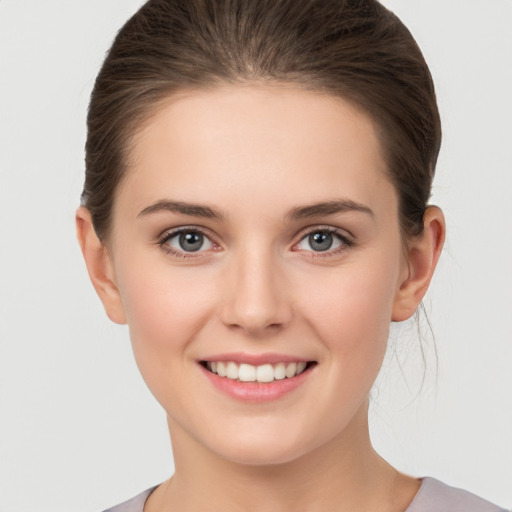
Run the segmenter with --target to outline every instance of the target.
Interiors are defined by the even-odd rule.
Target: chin
[[[275,466],[292,462],[304,456],[306,452],[304,446],[300,447],[296,446],[276,447],[274,443],[269,443],[263,446],[258,442],[250,446],[237,447],[236,449],[228,449],[221,452],[217,451],[218,455],[232,463],[249,466]]]
[[[289,463],[299,459],[309,453],[314,451],[327,441],[317,431],[309,437],[303,430],[295,432],[289,429],[285,431],[278,429],[259,429],[254,425],[250,430],[229,431],[223,434],[222,439],[211,439],[210,449],[218,456],[233,463],[252,466],[269,466]]]

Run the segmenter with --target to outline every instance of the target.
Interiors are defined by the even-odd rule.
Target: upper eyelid
[[[173,228],[169,228],[162,231],[157,237],[159,241],[165,240],[171,238],[184,232],[198,232],[209,238],[213,243],[216,237],[209,229],[199,226],[191,225],[189,226],[181,226]]]
[[[329,225],[314,225],[302,229],[296,236],[297,240],[300,241],[306,236],[316,232],[324,231],[338,235],[342,238],[353,240],[355,239],[354,235],[349,231],[345,229],[340,228]]]

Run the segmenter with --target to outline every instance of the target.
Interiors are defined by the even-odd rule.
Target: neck
[[[284,512],[299,510],[306,512],[331,510],[356,512],[360,510],[391,511],[405,510],[420,486],[418,481],[400,474],[385,462],[372,448],[368,428],[367,411],[364,407],[340,435],[313,451],[294,460],[279,464],[253,466],[229,461],[212,452],[192,439],[170,420],[175,464],[175,473],[172,479],[161,486],[152,494],[146,505],[145,512],[176,510],[187,512],[210,510],[215,503],[215,510],[254,512],[264,510],[268,512]]]

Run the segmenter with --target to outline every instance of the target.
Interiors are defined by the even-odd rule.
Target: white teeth
[[[226,366],[224,362],[217,362],[217,374],[221,377],[226,377]]]
[[[301,373],[305,370],[307,363],[305,362],[300,362],[298,363],[297,364],[297,369],[296,373],[297,375]]]
[[[240,381],[248,382],[257,380],[256,379],[256,369],[254,366],[247,364],[241,364],[239,367],[238,371],[239,377],[238,377]]]
[[[236,380],[239,376],[238,366],[236,363],[232,362],[228,362],[226,368],[226,377],[230,379]]]
[[[281,380],[285,378],[286,376],[286,365],[283,363],[278,363],[274,368],[274,378],[277,380]]]
[[[290,378],[296,375],[297,367],[296,363],[289,363],[286,367],[286,377]]]
[[[217,374],[221,377],[225,377],[234,380],[238,380],[244,382],[255,382],[267,383],[276,380],[281,380],[285,378],[291,378],[303,372],[307,366],[307,362],[278,363],[274,365],[270,364],[265,364],[258,366],[254,366],[249,364],[243,363],[239,365],[233,361],[219,362],[207,362],[206,367],[212,372]]]
[[[256,380],[259,382],[272,382],[274,379],[274,370],[271,364],[266,364],[264,365],[258,366],[256,369]]]

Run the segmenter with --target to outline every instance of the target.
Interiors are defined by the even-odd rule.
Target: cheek
[[[126,266],[126,273],[120,265],[118,281],[129,326],[131,340],[136,361],[145,380],[154,393],[158,395],[158,388],[171,376],[181,371],[181,364],[186,356],[188,347],[210,318],[212,309],[215,303],[212,279],[195,269],[178,271],[164,264],[141,267],[140,272],[134,273],[130,264]]]
[[[386,349],[391,319],[392,308],[397,286],[397,276],[396,263],[387,267],[386,262],[380,261],[381,265],[369,261],[365,266],[362,261],[355,265],[330,271],[323,277],[317,275],[313,286],[308,286],[307,293],[303,294],[303,307],[304,315],[317,332],[319,339],[323,340],[330,352],[337,355],[336,364],[350,367],[350,371],[374,372],[380,365]]]
[[[307,313],[303,313],[315,333],[315,337],[321,341],[325,349],[324,353],[325,373],[324,388],[332,391],[315,400],[325,413],[324,418],[330,418],[331,433],[343,430],[364,404],[381,368],[386,351],[391,319],[391,309],[395,286],[389,276],[383,276],[382,271],[363,271],[360,267],[351,271],[340,271],[336,277],[333,271],[324,284],[321,280],[316,280],[316,286],[310,288],[309,293],[304,295]]]
[[[178,333],[194,331],[193,326],[199,326],[207,308],[211,307],[213,287],[208,285],[212,281],[203,273],[193,269],[185,269],[180,272],[164,264],[143,268],[135,274],[127,264],[127,272],[121,272],[118,276],[119,286],[130,327],[135,337],[141,336],[150,344],[163,342],[167,345],[174,339],[181,338]]]

